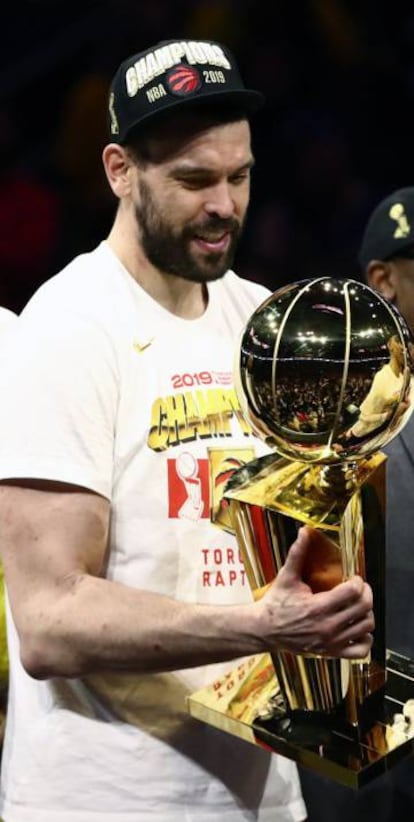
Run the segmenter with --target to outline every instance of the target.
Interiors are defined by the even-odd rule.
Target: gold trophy
[[[233,474],[224,491],[228,519],[236,535],[253,595],[257,598],[275,578],[300,525],[309,524],[323,533],[323,541],[308,557],[303,578],[314,592],[329,589],[355,573],[361,575],[372,586],[376,625],[373,645],[368,658],[354,661],[281,651],[273,655],[263,654],[229,672],[226,679],[192,695],[188,702],[191,715],[284,755],[354,788],[360,787],[412,751],[414,743],[414,667],[411,661],[387,650],[385,632],[385,455],[380,451],[401,429],[411,413],[411,339],[407,326],[392,305],[364,284],[352,280],[323,277],[287,285],[270,296],[253,314],[244,329],[236,355],[235,370],[236,391],[245,417],[258,437],[269,447],[269,454],[245,464]]]

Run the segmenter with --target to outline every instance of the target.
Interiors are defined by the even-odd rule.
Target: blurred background
[[[223,40],[235,52],[247,85],[263,90],[268,102],[253,122],[256,161],[248,226],[238,252],[235,270],[274,289],[290,281],[324,274],[360,278],[356,255],[367,216],[378,201],[395,188],[413,184],[411,119],[414,100],[414,4],[365,0],[274,0],[266,5],[258,0],[118,0],[60,3],[55,0],[22,0],[1,11],[0,119],[0,304],[19,312],[36,288],[79,252],[93,248],[109,231],[116,205],[101,168],[101,150],[106,141],[106,98],[109,81],[122,59],[163,39],[188,37]]]

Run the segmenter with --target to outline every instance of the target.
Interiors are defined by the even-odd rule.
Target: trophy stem
[[[335,714],[351,726],[363,726],[375,696],[384,692],[386,678],[385,619],[385,549],[384,526],[385,482],[385,455],[378,453],[372,457],[357,463],[307,466],[301,463],[266,457],[255,461],[247,479],[245,473],[235,474],[225,494],[251,588],[256,593],[274,579],[282,566],[300,525],[307,524],[320,530],[326,538],[307,557],[302,577],[314,593],[330,589],[353,574],[358,574],[368,581],[373,590],[376,628],[372,650],[367,659],[352,661],[309,654],[298,655],[283,650],[271,657],[288,712]]]

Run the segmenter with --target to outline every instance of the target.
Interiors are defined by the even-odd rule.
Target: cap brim
[[[178,97],[167,102],[160,108],[154,111],[150,111],[138,117],[135,122],[131,122],[127,131],[123,134],[118,135],[117,142],[124,143],[132,132],[136,133],[150,123],[155,123],[176,110],[185,108],[197,110],[212,104],[222,105],[232,105],[248,116],[253,114],[265,104],[265,96],[260,92],[249,89],[241,89],[239,90],[229,90],[206,92],[199,96]]]

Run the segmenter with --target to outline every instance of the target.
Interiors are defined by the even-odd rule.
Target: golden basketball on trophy
[[[412,410],[412,343],[409,329],[394,307],[366,285],[350,279],[322,277],[293,283],[276,291],[254,312],[242,332],[235,358],[235,386],[244,416],[270,453],[247,464],[234,473],[224,491],[230,519],[242,554],[249,583],[256,598],[276,578],[299,527],[305,523],[322,531],[328,539],[307,558],[303,578],[314,592],[328,589],[356,573],[365,578],[373,590],[376,627],[371,652],[366,659],[348,660],[282,651],[258,662],[267,697],[256,688],[257,711],[249,700],[249,720],[235,718],[234,705],[238,695],[220,712],[209,710],[208,689],[189,698],[189,709],[194,716],[259,744],[263,744],[343,783],[357,788],[376,776],[412,749],[411,733],[402,738],[393,734],[394,717],[414,694],[412,663],[387,649],[385,630],[385,551],[386,457],[381,450],[403,428]]]

